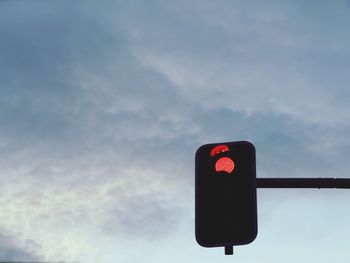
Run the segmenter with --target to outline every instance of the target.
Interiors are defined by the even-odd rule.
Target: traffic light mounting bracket
[[[327,188],[346,189],[350,189],[350,178],[292,178],[257,178],[256,180],[257,188],[316,188],[318,189]]]

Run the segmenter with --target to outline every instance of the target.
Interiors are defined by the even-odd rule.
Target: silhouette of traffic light
[[[195,160],[195,228],[196,240],[201,246],[210,247],[242,245],[250,243],[256,238],[257,232],[257,212],[256,189],[256,179],[255,148],[251,143],[244,141],[226,143],[208,144],[202,146],[197,150]]]

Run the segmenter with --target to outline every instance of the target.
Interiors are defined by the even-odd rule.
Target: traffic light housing
[[[257,232],[257,212],[256,189],[256,172],[255,147],[250,142],[244,141],[235,142],[208,144],[202,146],[197,150],[195,158],[195,233],[197,242],[202,246],[206,247],[231,246],[248,244],[256,238]]]

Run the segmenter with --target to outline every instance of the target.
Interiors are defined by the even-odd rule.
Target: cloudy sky
[[[194,153],[201,144],[226,141],[250,140],[257,148],[257,177],[349,177],[350,133],[350,3],[346,1],[213,1],[206,0],[148,1],[87,1],[1,0],[0,9],[0,261],[51,261],[121,263],[150,262],[262,262],[347,262],[350,240],[350,213],[348,209],[349,190],[258,190],[259,233],[254,243],[236,248],[235,256],[225,256],[222,248],[204,249],[196,243],[194,235]]]

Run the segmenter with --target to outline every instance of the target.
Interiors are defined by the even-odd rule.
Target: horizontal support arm
[[[257,178],[257,188],[319,188],[317,189],[326,188],[350,189],[350,179],[344,178]]]

